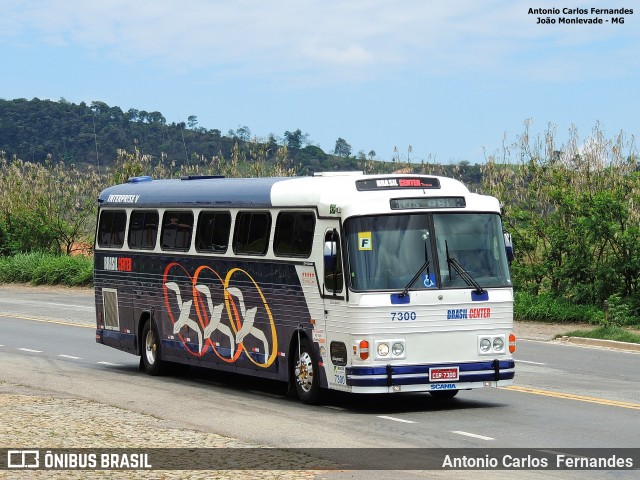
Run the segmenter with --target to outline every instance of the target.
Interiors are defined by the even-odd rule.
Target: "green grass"
[[[596,325],[601,324],[604,320],[604,314],[603,310],[595,306],[589,305],[575,305],[561,298],[555,298],[548,295],[534,295],[524,292],[516,292],[514,306],[514,319],[518,321],[535,321],[553,323],[588,323]]]
[[[93,285],[93,260],[82,256],[54,255],[40,252],[29,253],[0,258],[0,283],[28,283],[36,285],[59,285],[74,286]]]
[[[563,335],[568,336],[601,339],[632,343],[640,343],[640,334],[628,331],[618,326],[602,326],[590,331],[580,330],[569,332]]]

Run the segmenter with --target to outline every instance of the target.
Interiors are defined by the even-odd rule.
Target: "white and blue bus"
[[[194,175],[167,181],[140,176],[104,190],[99,197],[99,212],[95,246],[95,290],[97,321],[96,342],[139,355],[147,373],[157,375],[169,361],[285,381],[304,403],[316,403],[325,389],[361,393],[428,392],[437,397],[452,398],[459,390],[511,385],[514,377],[513,292],[508,266],[509,241],[502,228],[498,199],[472,193],[460,182],[449,178],[419,175],[364,175],[360,172],[320,173],[310,177],[236,179]]]

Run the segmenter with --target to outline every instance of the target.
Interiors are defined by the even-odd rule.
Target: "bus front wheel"
[[[321,394],[318,363],[312,348],[309,342],[306,338],[302,338],[298,350],[294,367],[294,379],[297,393],[300,401],[306,404],[317,404],[320,400]]]
[[[156,376],[161,374],[163,370],[163,363],[161,359],[161,348],[158,334],[155,325],[151,319],[148,319],[145,323],[142,331],[141,346],[142,346],[141,353],[143,365],[145,370],[149,375]]]

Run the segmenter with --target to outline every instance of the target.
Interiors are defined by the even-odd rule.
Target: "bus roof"
[[[232,178],[191,176],[180,179],[154,180],[149,177],[137,177],[124,184],[109,187],[100,193],[98,201],[101,206],[138,207],[224,207],[231,208],[310,207],[317,207],[321,215],[329,212],[331,206],[342,206],[380,201],[388,207],[389,197],[401,198],[430,196],[443,197],[459,196],[467,198],[471,196],[490,201],[481,210],[499,210],[498,201],[492,197],[473,194],[460,182],[450,178],[427,175],[364,175],[360,172],[341,172],[335,173],[317,174],[312,177],[288,177]]]

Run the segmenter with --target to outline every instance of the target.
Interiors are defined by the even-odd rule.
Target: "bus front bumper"
[[[346,368],[346,383],[352,392],[371,393],[453,390],[459,390],[512,385],[515,372],[515,363],[513,359],[503,360],[495,360],[460,363],[448,363],[413,365],[393,365],[366,367],[356,366]],[[444,372],[456,371],[458,376],[433,380],[433,372]]]

